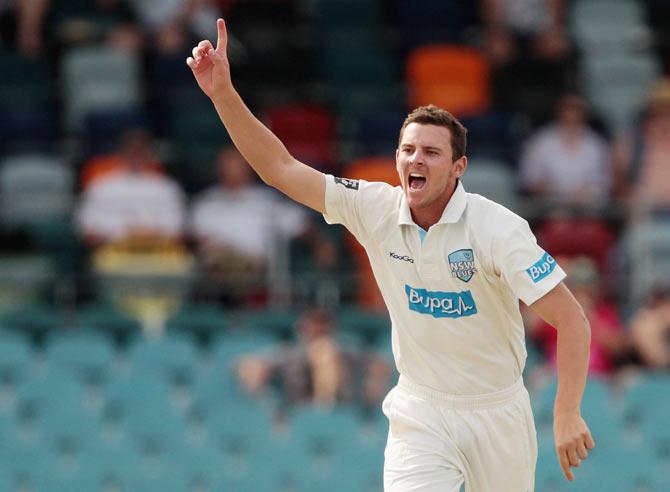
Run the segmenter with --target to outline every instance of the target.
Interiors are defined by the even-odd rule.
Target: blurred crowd
[[[0,0],[0,302],[4,310],[37,300],[76,308],[81,303],[110,299],[151,326],[158,326],[188,303],[216,303],[230,310],[281,305],[305,311],[296,327],[295,347],[277,353],[251,354],[239,364],[239,378],[252,394],[270,385],[282,386],[289,400],[328,403],[355,398],[345,391],[355,379],[366,403],[379,400],[390,376],[389,365],[369,353],[352,351],[335,336],[329,313],[311,307],[358,305],[361,310],[382,311],[365,257],[342,230],[325,228],[319,216],[288,201],[258,180],[234,148],[210,104],[201,96],[184,62],[195,41],[215,38],[215,18],[226,17],[231,38],[229,49],[236,86],[252,109],[286,144],[296,157],[328,173],[394,182],[393,155],[398,131],[410,107],[435,101],[451,110],[468,126],[470,166],[464,179],[466,190],[494,197],[529,219],[539,241],[569,272],[569,285],[584,306],[593,328],[591,372],[610,375],[622,367],[670,368],[670,8],[661,0]],[[556,334],[528,311],[529,346],[553,364]],[[13,275],[18,261],[48,261],[31,277],[23,262],[20,283]]]

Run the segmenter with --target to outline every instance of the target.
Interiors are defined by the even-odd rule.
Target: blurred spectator
[[[68,0],[51,0],[53,4],[49,14],[49,21],[53,26],[54,34],[57,41],[66,45],[72,44],[104,42],[113,47],[129,52],[135,53],[142,49],[144,41],[143,33],[137,26],[136,16],[127,0],[91,0],[87,2],[72,2]]]
[[[544,123],[549,119],[558,99],[563,92],[572,89],[577,67],[574,48],[569,41],[566,31],[564,12],[566,8],[565,0],[482,0],[482,16],[484,23],[484,45],[492,64],[494,103],[498,108],[526,115],[532,127]]]
[[[602,296],[602,287],[599,275],[594,263],[589,259],[582,257],[571,260],[562,256],[559,261],[566,271],[568,275],[566,283],[582,306],[591,326],[591,338],[589,369],[591,375],[609,375],[617,368],[617,364],[628,357],[630,353],[630,343],[626,334],[621,325],[616,305]],[[538,318],[527,324],[531,336],[540,346],[547,360],[555,369],[556,361],[557,335],[556,329],[547,323]]]
[[[305,312],[295,325],[296,344],[284,346],[269,354],[249,354],[241,359],[238,366],[238,376],[245,389],[252,394],[262,393],[272,384],[276,384],[285,403],[291,405],[310,402],[320,406],[331,407],[338,403],[358,403],[366,410],[374,409],[379,405],[388,389],[391,368],[383,358],[371,352],[344,345],[334,337],[335,328],[331,316],[324,310],[315,309]]]
[[[299,237],[308,243],[318,264],[326,269],[336,262],[336,250],[310,223],[304,210],[265,187],[258,185],[249,165],[234,147],[226,147],[218,154],[218,184],[200,194],[194,201],[190,215],[190,230],[195,239],[198,252],[207,272],[219,286],[234,296],[243,295],[250,285],[257,285],[264,277],[281,241],[286,241]]]
[[[134,130],[123,136],[118,158],[89,168],[88,173],[84,172],[84,179],[88,179],[77,214],[77,219],[81,235],[89,246],[95,246],[106,243],[122,241],[135,237],[154,237],[173,240],[181,238],[184,219],[185,198],[181,189],[175,181],[157,172],[160,167],[156,162],[149,135],[143,131]]]
[[[199,39],[216,39],[216,31],[212,29],[220,12],[214,0],[127,0],[132,6],[144,31],[153,37],[156,42],[157,51],[163,54],[181,52],[190,41],[188,36],[192,34]]]
[[[633,318],[631,324],[631,332],[634,345],[641,360],[650,369],[670,369],[670,288],[658,288],[650,298],[648,305],[642,308]]]
[[[580,204],[602,203],[608,199],[611,183],[608,143],[588,126],[585,102],[578,95],[566,94],[559,101],[554,122],[536,132],[526,144],[521,157],[520,170],[523,186],[536,198],[563,203]]]
[[[133,169],[149,174],[164,174],[164,168],[157,158],[149,132],[141,128],[128,129],[121,137],[118,151],[111,154],[96,156],[85,163],[81,171],[81,186],[83,190],[100,179],[121,172],[127,172]]]
[[[615,151],[615,164],[616,188],[619,196],[628,200],[634,212],[645,212],[659,210],[670,211],[670,78],[665,78],[660,80],[650,93],[647,99],[640,125],[629,134],[620,138]]]
[[[26,56],[36,56],[43,50],[43,22],[50,4],[52,0],[0,0],[0,47],[7,46],[16,49]]]
[[[564,25],[564,15],[565,5],[563,0],[482,0],[482,8],[486,34],[486,40],[492,61],[497,64],[504,64],[518,56],[521,49],[534,57],[541,58],[562,58],[567,55],[570,45]]]

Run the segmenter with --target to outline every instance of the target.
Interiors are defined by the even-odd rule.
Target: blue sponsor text
[[[556,261],[552,256],[545,252],[541,259],[536,262],[536,263],[526,270],[532,281],[536,283],[540,281],[552,273],[556,266]]]
[[[477,313],[477,307],[470,291],[452,292],[430,291],[405,285],[405,289],[408,300],[409,309],[422,314],[428,314],[436,318],[456,318],[473,315]]]

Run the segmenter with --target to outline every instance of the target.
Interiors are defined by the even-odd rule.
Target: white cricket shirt
[[[418,227],[413,221],[402,189],[384,183],[338,178],[326,175],[326,222],[344,225],[366,249],[376,280],[389,311],[392,323],[392,348],[398,372],[414,382],[443,392],[459,395],[475,395],[501,390],[513,384],[522,374],[526,357],[524,330],[517,300],[531,304],[555,287],[566,275],[549,254],[539,247],[526,221],[506,208],[479,195],[466,193],[460,181],[439,222],[430,228],[422,242]]]

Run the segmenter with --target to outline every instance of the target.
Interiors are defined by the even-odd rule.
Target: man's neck
[[[442,198],[427,206],[415,209],[410,208],[412,219],[417,225],[426,231],[433,225],[439,222],[455,191],[458,185],[458,181],[451,191]]]

